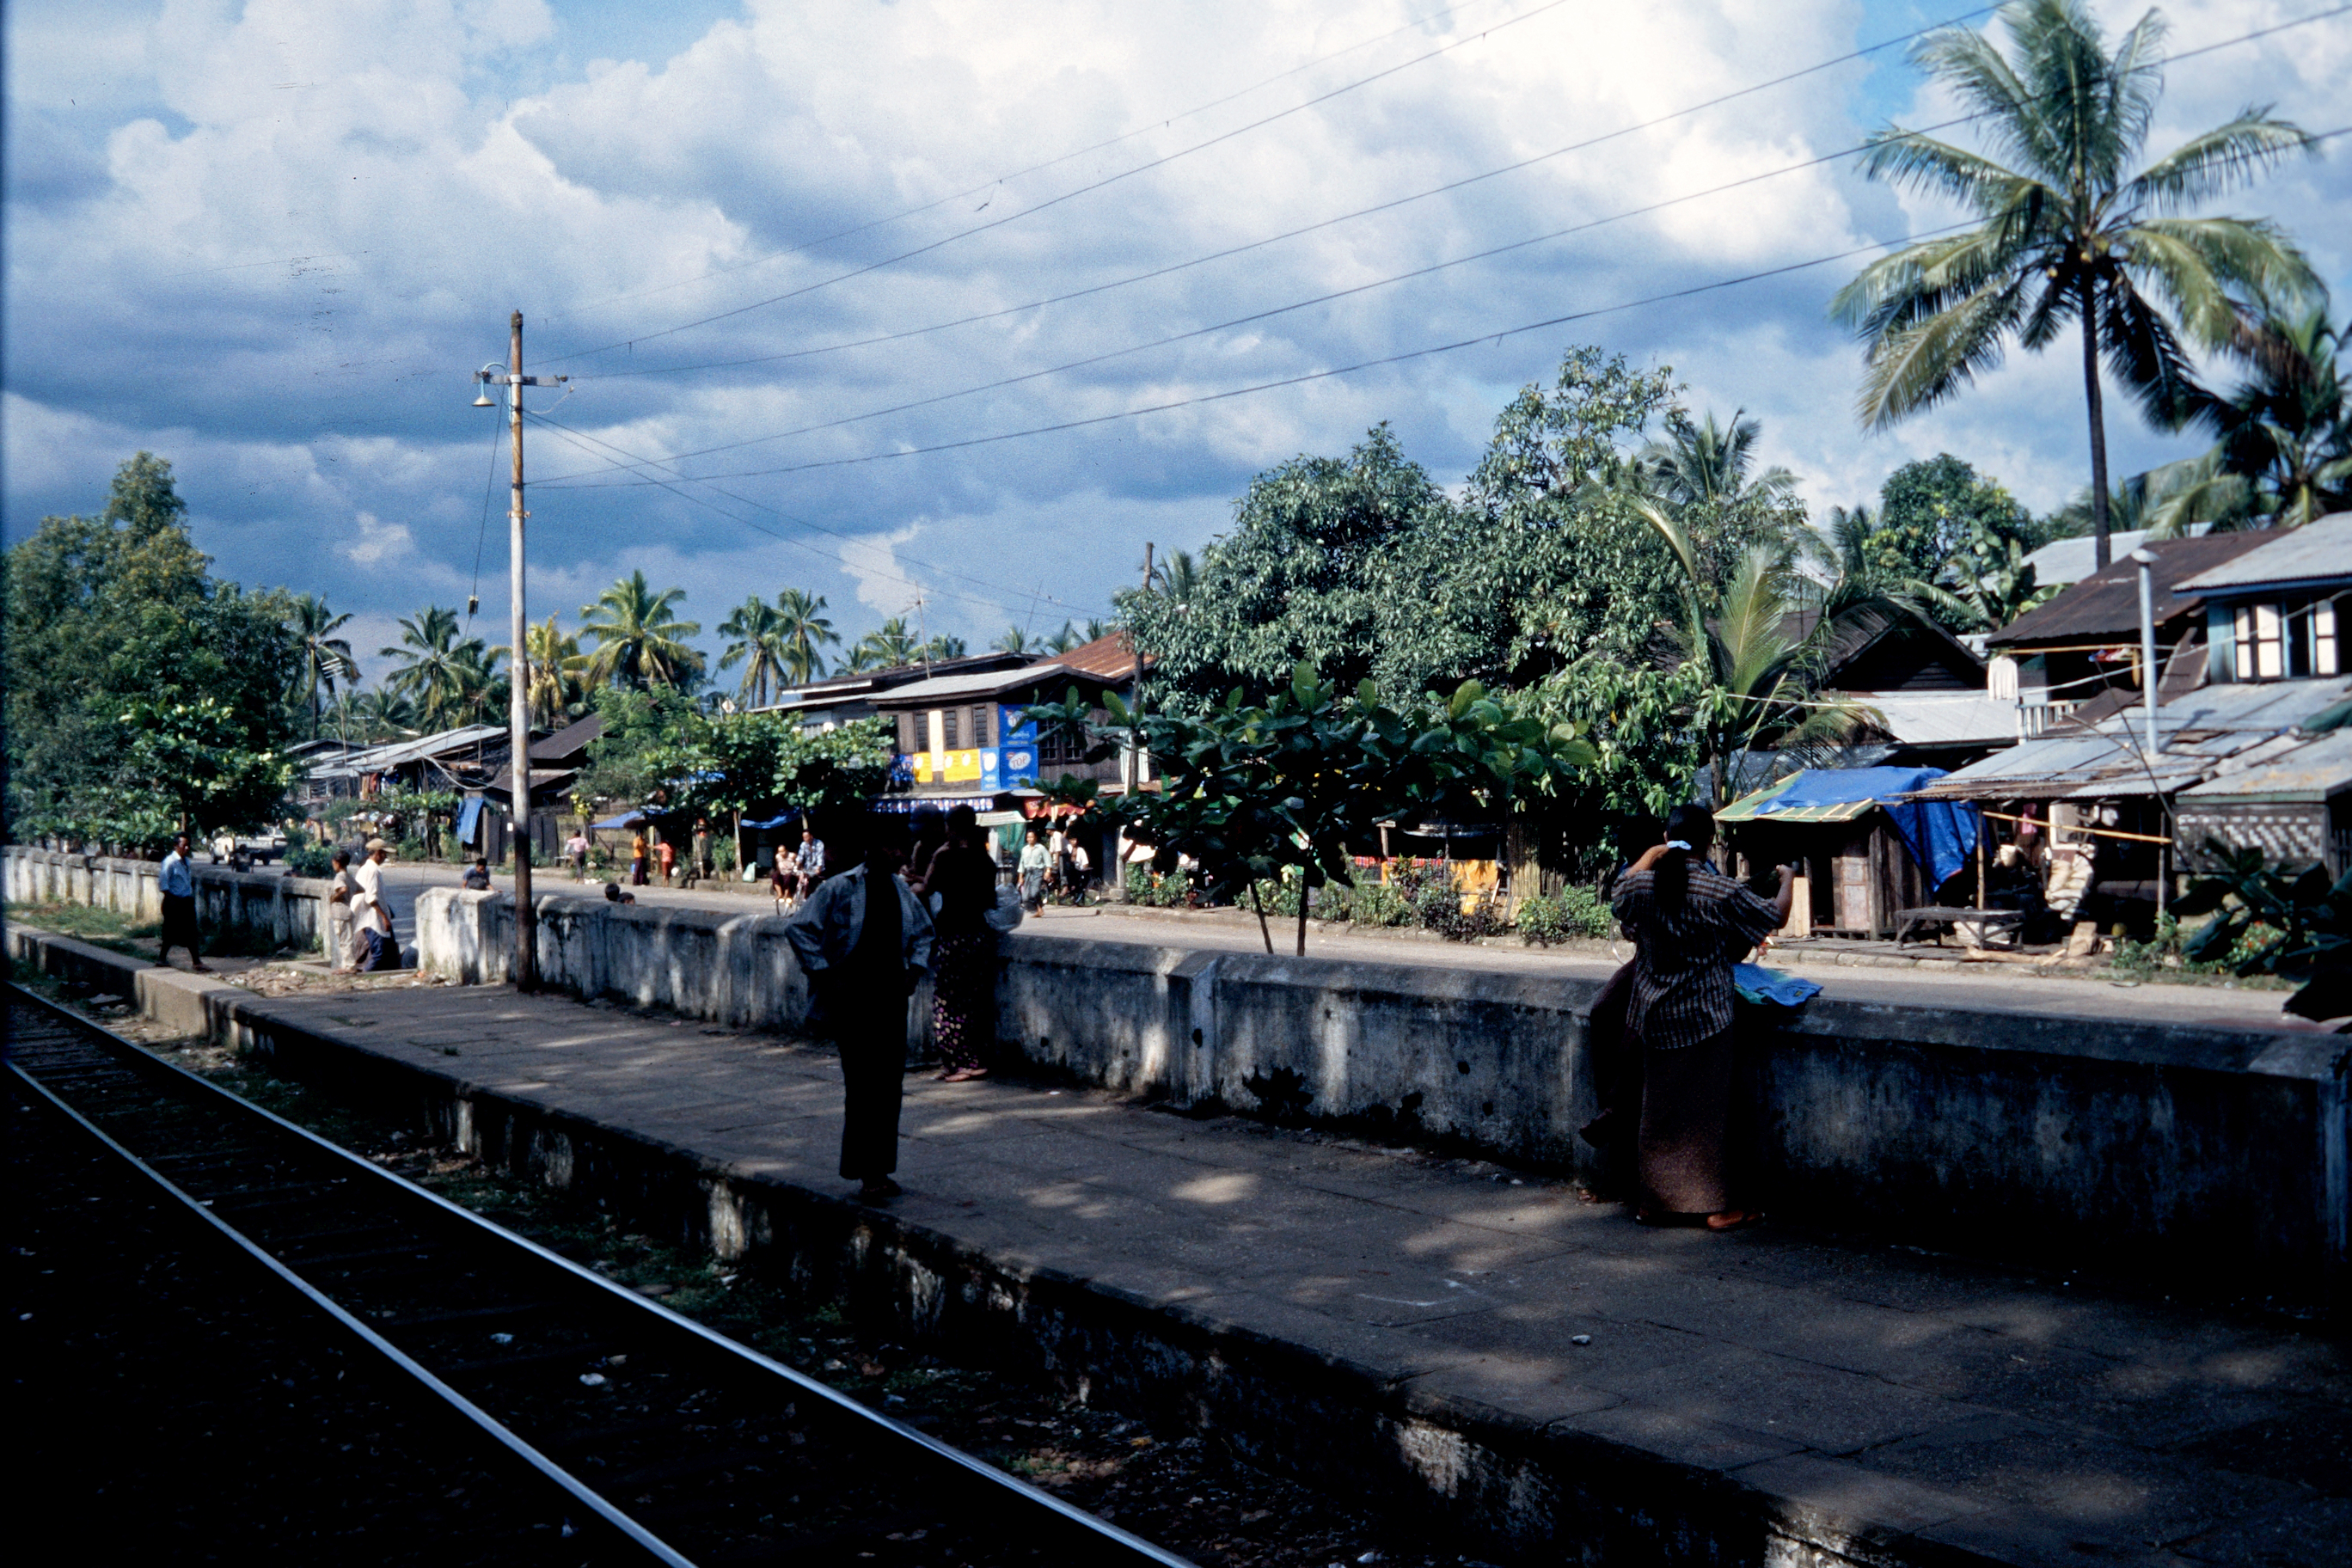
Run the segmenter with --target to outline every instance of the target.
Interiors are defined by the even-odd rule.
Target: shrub
[[[1612,934],[1614,921],[1611,910],[1593,888],[1572,883],[1557,894],[1531,896],[1521,901],[1515,923],[1524,942],[1545,945],[1577,938],[1606,939]]]
[[[286,865],[295,876],[306,878],[324,879],[332,876],[331,848],[326,845],[305,842],[289,842],[285,857]]]

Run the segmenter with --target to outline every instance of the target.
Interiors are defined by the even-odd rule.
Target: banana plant
[[[2231,966],[2238,974],[2271,973],[2301,984],[2284,1005],[2285,1011],[2316,1021],[2347,1018],[2337,1032],[2352,1034],[2352,871],[2331,884],[2324,865],[2315,865],[2296,875],[2269,866],[2260,849],[2235,851],[2209,837],[2205,851],[2223,867],[2218,874],[2199,879],[2171,908],[2178,921],[2212,916],[2183,946],[2183,956],[2194,962],[2221,962],[2239,952]],[[2258,924],[2273,933],[2242,952],[2238,950]]]

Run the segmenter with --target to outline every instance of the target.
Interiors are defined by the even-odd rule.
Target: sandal
[[[1760,1223],[1764,1217],[1761,1212],[1733,1209],[1708,1215],[1705,1220],[1706,1228],[1711,1232],[1721,1234],[1746,1228]]]

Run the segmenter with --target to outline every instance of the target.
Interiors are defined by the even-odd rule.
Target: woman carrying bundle
[[[1761,1215],[1731,1206],[1724,1175],[1725,1133],[1733,1071],[1734,965],[1789,918],[1794,868],[1782,866],[1777,897],[1769,901],[1704,863],[1714,841],[1715,819],[1705,807],[1686,804],[1669,815],[1664,842],[1646,851],[1616,883],[1612,909],[1637,949],[1625,1023],[1643,1055],[1643,1082],[1638,1142],[1640,1199],[1636,1215],[1645,1223],[1702,1222],[1711,1230],[1730,1230],[1751,1223]]]

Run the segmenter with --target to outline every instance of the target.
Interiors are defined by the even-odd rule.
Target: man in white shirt
[[[370,971],[399,968],[399,953],[394,936],[389,909],[385,901],[380,867],[388,855],[390,846],[379,837],[366,841],[366,855],[352,874],[357,889],[351,900],[361,942],[365,945],[367,956],[361,968]]]
[[[210,973],[201,957],[201,934],[197,917],[192,868],[189,858],[191,839],[184,832],[175,837],[172,850],[163,861],[159,872],[159,890],[162,900],[162,931],[157,967],[169,967],[169,952],[177,946],[188,950],[193,972]]]

